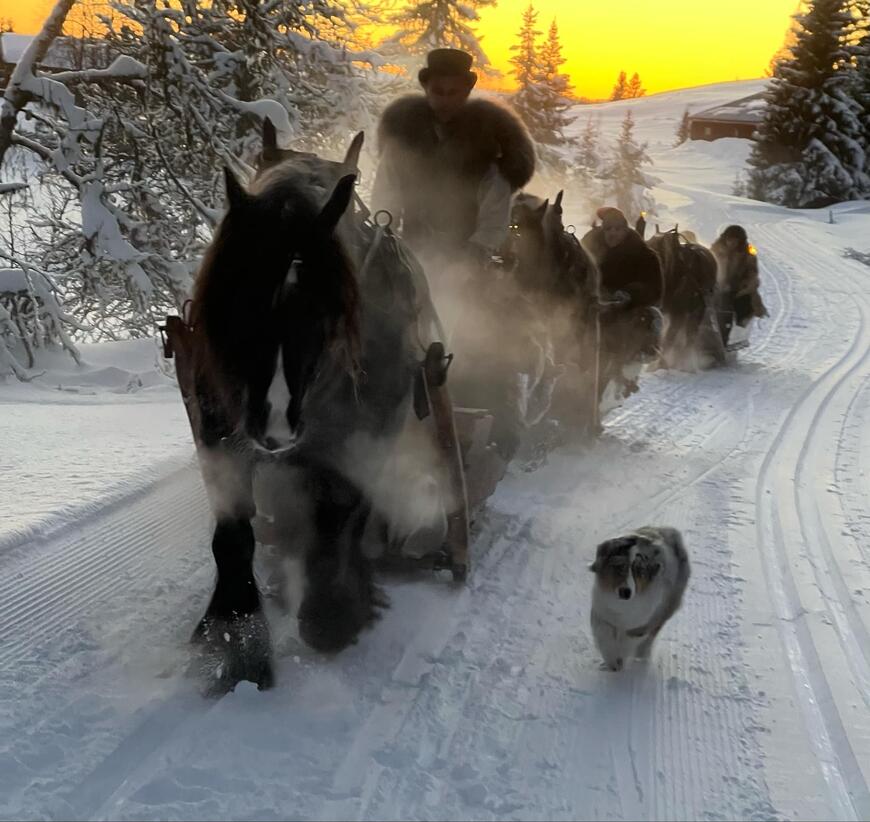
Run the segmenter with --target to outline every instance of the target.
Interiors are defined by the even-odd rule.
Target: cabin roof
[[[764,117],[766,104],[763,91],[726,104],[713,107],[690,115],[690,121],[696,121],[745,124],[757,125],[761,123]]]

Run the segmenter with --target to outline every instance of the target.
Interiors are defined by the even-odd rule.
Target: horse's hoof
[[[298,611],[298,617],[300,637],[307,645],[315,650],[326,653],[338,652],[356,642],[358,634],[373,617],[373,603],[365,603],[348,588],[340,585],[331,585],[327,587],[313,589],[307,593]]]
[[[233,690],[240,681],[249,681],[257,685],[259,690],[265,690],[274,686],[274,674],[271,658],[271,647],[268,626],[263,613],[258,613],[229,618],[220,618],[207,615],[203,618],[194,633],[193,642],[199,646],[198,673],[203,682],[206,696],[221,696]]]

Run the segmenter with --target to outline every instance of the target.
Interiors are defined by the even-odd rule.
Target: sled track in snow
[[[12,757],[15,746],[25,753],[53,729],[70,721],[70,708],[77,709],[63,700],[64,678],[99,677],[100,669],[126,656],[124,630],[116,647],[101,647],[108,627],[138,611],[137,625],[160,625],[160,606],[152,601],[155,586],[164,594],[172,588],[185,609],[189,607],[197,585],[207,584],[213,573],[191,547],[201,544],[208,517],[204,491],[193,468],[179,470],[146,492],[134,494],[125,505],[117,503],[60,533],[32,543],[30,553],[0,559],[0,601],[4,605],[0,634],[0,707],[6,714],[8,693],[14,709],[20,681],[38,697],[34,703],[24,702],[14,714],[14,730],[1,745]],[[75,770],[102,761],[102,787],[124,779],[124,765],[99,751],[108,745],[108,751],[125,751],[124,743],[117,746],[98,732],[76,751],[76,755],[58,770],[70,770],[70,778],[76,782]],[[162,742],[154,730],[165,710],[162,699],[159,707],[146,710],[147,718],[138,717],[143,732],[133,731],[125,742],[144,755],[143,739],[154,748]],[[96,808],[87,802],[81,808],[75,803],[65,806],[60,816],[92,817]],[[161,640],[172,646],[172,632],[183,627],[183,617],[176,611],[169,635]],[[175,573],[174,578],[161,578],[160,569]],[[80,670],[82,665],[95,665],[95,671]],[[145,637],[138,636],[134,642],[141,646]]]
[[[870,812],[870,792],[860,762],[867,749],[867,740],[843,721],[847,692],[870,708],[870,670],[867,653],[870,643],[867,627],[852,606],[851,594],[832,550],[819,504],[820,488],[813,481],[814,463],[809,454],[829,447],[825,440],[827,416],[841,393],[854,400],[851,384],[857,375],[865,378],[870,368],[866,301],[855,294],[860,323],[848,350],[811,382],[787,415],[762,462],[756,490],[757,540],[779,621],[779,627],[795,683],[795,691],[828,787],[834,813],[841,819],[866,818]],[[789,531],[801,534],[800,547],[785,535]],[[842,676],[844,659],[852,676]],[[815,273],[821,277],[827,272],[820,267]],[[804,265],[813,257],[807,253]],[[825,673],[832,669],[834,679]]]
[[[0,667],[9,667],[19,662],[61,626],[72,623],[97,600],[139,574],[155,559],[154,550],[171,551],[177,544],[179,531],[193,537],[188,514],[204,504],[204,491],[199,483],[189,482],[194,473],[188,468],[178,472],[139,502],[117,508],[108,514],[97,518],[99,524],[92,530],[86,526],[72,529],[73,535],[59,537],[35,549],[38,558],[27,558],[27,581],[22,582],[17,566],[26,562],[22,559],[5,569],[0,584],[0,600],[4,605],[0,634]],[[52,615],[52,622],[38,626],[35,617]]]
[[[834,468],[835,485],[840,489],[840,506],[843,518],[862,566],[870,573],[870,552],[865,546],[868,539],[868,525],[870,517],[866,510],[866,500],[870,493],[870,483],[866,472],[861,466],[870,466],[870,437],[866,436],[870,428],[870,420],[867,415],[867,410],[870,406],[870,376],[866,376],[860,383],[843,415]],[[862,591],[870,591],[870,579],[864,577]]]

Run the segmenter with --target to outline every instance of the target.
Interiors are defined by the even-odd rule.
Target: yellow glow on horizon
[[[708,4],[690,0],[535,0],[539,29],[545,33],[554,17],[558,20],[564,55],[569,59],[563,68],[570,75],[577,95],[597,98],[608,97],[619,71],[638,72],[648,93],[724,81],[762,77],[772,56],[782,44],[798,0],[731,0],[726,4]],[[500,0],[496,6],[482,9],[477,30],[482,37],[482,44],[494,66],[503,73],[503,77],[485,85],[511,87],[510,50],[529,0]],[[36,33],[54,4],[52,0],[0,0],[0,20],[10,18],[17,32]]]
[[[690,0],[535,0],[538,27],[545,35],[554,16],[557,20],[566,63],[562,69],[571,76],[576,95],[598,98],[608,97],[620,71],[638,72],[648,93],[739,79],[762,78],[774,53],[783,43],[797,0],[731,0],[727,3],[711,4]],[[478,31],[483,34],[482,45],[492,63],[505,74],[504,85],[511,85],[509,57],[528,0],[501,0],[496,7],[481,9]]]
[[[0,0],[0,22],[10,19],[16,32],[27,34],[34,34],[39,30],[54,5],[52,0]]]

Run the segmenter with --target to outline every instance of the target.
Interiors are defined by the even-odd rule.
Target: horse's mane
[[[243,195],[244,201],[231,204],[220,223],[198,269],[191,302],[190,321],[198,341],[197,373],[203,382],[211,385],[232,419],[237,419],[245,376],[258,368],[265,357],[270,359],[279,341],[282,324],[281,293],[293,253],[303,252],[307,265],[324,275],[308,277],[303,295],[311,311],[320,312],[320,326],[325,345],[325,351],[354,378],[358,369],[360,346],[360,301],[355,271],[341,243],[335,233],[316,234],[317,219],[323,202],[329,195],[312,177],[289,161],[264,171]],[[251,246],[259,239],[266,244]]]

